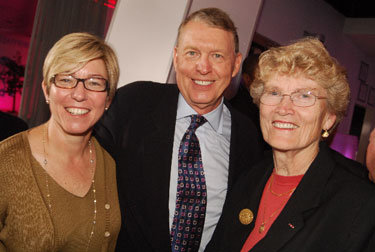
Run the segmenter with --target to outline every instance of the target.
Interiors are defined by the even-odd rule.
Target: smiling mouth
[[[209,81],[197,80],[193,80],[195,84],[202,86],[207,86],[213,83],[215,81]]]
[[[298,126],[294,124],[288,123],[274,122],[271,124],[275,127],[285,129],[295,129],[299,127],[300,126]]]
[[[75,115],[83,115],[88,113],[89,111],[88,109],[72,108],[66,108],[66,109],[70,114]]]

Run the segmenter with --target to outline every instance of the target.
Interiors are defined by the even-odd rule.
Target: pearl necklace
[[[94,209],[93,219],[92,224],[91,231],[89,235],[89,238],[87,243],[86,252],[89,250],[89,245],[90,247],[91,240],[94,234],[97,216],[97,203],[96,192],[94,174],[94,163],[92,147],[91,140],[89,140],[88,143],[89,147],[90,161],[91,170],[93,179],[92,180],[93,203]],[[46,185],[47,195],[46,195],[48,207],[51,214],[52,214],[51,193],[50,195],[49,182],[48,175],[46,170],[48,162],[47,159],[47,155],[45,147],[45,136],[48,140],[48,127],[47,129],[48,124],[46,124],[45,127],[44,133],[42,138],[44,159],[43,161],[45,172]]]

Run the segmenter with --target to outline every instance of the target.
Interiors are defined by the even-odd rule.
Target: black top
[[[17,133],[28,129],[28,127],[27,123],[20,118],[0,111],[0,141],[1,141]]]

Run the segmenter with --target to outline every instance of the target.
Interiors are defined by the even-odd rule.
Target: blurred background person
[[[236,94],[229,102],[235,108],[250,118],[260,130],[259,121],[259,108],[254,104],[253,99],[250,95],[250,86],[254,79],[254,72],[256,67],[258,63],[259,54],[249,54],[245,59],[242,64],[241,81]]]
[[[254,103],[249,90],[250,86],[254,79],[255,70],[258,63],[259,54],[249,54],[245,59],[242,64],[242,68],[241,79],[236,95],[230,100],[230,104],[235,108],[250,118],[259,129],[260,131],[259,118],[259,108]]]
[[[47,123],[15,135],[0,143],[0,205],[0,251],[26,252],[31,251],[114,251],[117,237],[120,227],[120,213],[116,187],[115,162],[91,134],[93,127],[110,104],[115,92],[119,75],[117,59],[113,51],[103,40],[87,33],[72,33],[61,38],[52,48],[46,57],[43,68],[43,79],[42,86],[47,104],[49,104],[51,115]]]
[[[371,133],[369,139],[369,143],[367,148],[366,157],[366,166],[369,172],[369,179],[374,182],[375,182],[375,128],[374,128]]]
[[[375,186],[367,179],[364,167],[332,150],[328,146],[321,138],[326,138],[343,117],[349,101],[349,87],[346,77],[346,71],[329,54],[322,43],[318,39],[306,38],[290,45],[271,49],[261,54],[255,80],[251,86],[251,95],[260,109],[260,124],[264,139],[272,148],[272,154],[251,169],[236,183],[225,204],[222,216],[207,251],[309,251],[313,252],[350,251],[375,251]]]
[[[7,113],[3,112],[0,111],[0,141],[4,140],[4,139],[17,133],[28,129],[28,125],[25,121],[18,117]]]
[[[242,64],[241,81],[236,94],[229,102],[233,107],[251,119],[257,128],[260,134],[261,133],[259,117],[259,109],[257,105],[253,101],[253,99],[250,94],[250,86],[253,81],[255,77],[255,71],[258,64],[259,54],[249,54],[245,59]],[[270,146],[262,139],[262,143],[265,149],[265,150],[269,150]]]

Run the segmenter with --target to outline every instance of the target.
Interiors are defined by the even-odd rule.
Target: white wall
[[[187,14],[204,7],[217,7],[222,9],[228,13],[234,21],[238,29],[240,40],[240,52],[246,55],[253,35],[258,14],[263,0],[234,0],[230,1],[224,0],[164,0],[160,1],[142,0],[120,0],[118,4],[106,39],[109,44],[113,46],[119,58],[120,68],[121,69],[119,87],[136,80],[150,80],[160,82],[166,82],[172,65],[172,54],[176,39],[178,26],[185,16]],[[169,82],[173,82],[173,71],[169,80]]]
[[[116,8],[106,40],[114,49],[118,55],[120,67],[120,77],[119,86],[122,86],[130,82],[138,80],[151,80],[159,82],[165,82],[167,78],[172,61],[172,50],[175,43],[177,31],[179,24],[183,18],[185,10],[188,0],[164,0],[160,1],[144,0],[120,0]]]

